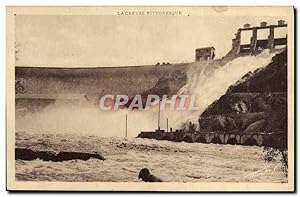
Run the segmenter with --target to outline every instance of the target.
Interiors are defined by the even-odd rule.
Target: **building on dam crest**
[[[196,49],[196,56],[195,60],[197,61],[212,60],[214,59],[215,55],[215,48],[211,46],[211,47],[200,48]]]

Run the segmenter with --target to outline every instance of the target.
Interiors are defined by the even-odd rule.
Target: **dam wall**
[[[21,93],[32,94],[59,94],[63,93],[70,94],[121,94],[133,95],[139,92],[148,90],[155,85],[161,77],[162,78],[168,79],[172,93],[177,91],[179,85],[185,82],[185,75],[188,64],[178,64],[176,65],[146,66],[120,67],[76,68],[49,68],[27,67],[16,67],[16,81],[22,81],[25,91]]]
[[[16,108],[31,107],[36,107],[35,105],[43,107],[59,100],[68,103],[75,103],[78,101],[86,101],[92,104],[98,104],[100,97],[107,94],[113,94],[111,95],[122,94],[127,95],[130,97],[145,92],[158,85],[163,78],[167,83],[167,94],[176,94],[179,89],[186,84],[186,74],[189,64],[171,64],[169,65],[157,65],[143,66],[121,67],[108,67],[86,68],[61,68],[17,67],[15,71],[16,99]]]
[[[130,100],[136,95],[140,94],[145,97],[150,94],[154,94],[159,96],[166,95],[176,95],[182,87],[186,85],[187,81],[187,74],[191,67],[205,68],[205,66],[209,66],[211,70],[217,69],[235,58],[246,54],[241,55],[231,56],[220,59],[199,62],[137,66],[123,67],[103,67],[81,68],[61,68],[39,67],[15,67],[15,73],[16,109],[35,111],[42,109],[51,104],[60,102],[64,105],[76,105],[84,103],[94,105],[98,105],[101,97],[108,94],[117,95],[123,94],[128,96]]]

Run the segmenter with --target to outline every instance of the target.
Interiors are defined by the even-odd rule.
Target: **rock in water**
[[[148,168],[143,168],[139,173],[138,178],[143,180],[145,182],[164,182],[161,179],[155,176],[150,174],[150,172]]]
[[[101,160],[105,160],[105,159],[101,154],[95,153],[72,152],[68,152],[62,151],[57,154],[56,152],[52,151],[34,151],[30,149],[24,148],[16,148],[15,151],[15,159],[27,160],[31,160],[40,159],[44,161],[52,161],[57,162],[57,161],[76,160],[74,159],[87,160],[93,158]]]

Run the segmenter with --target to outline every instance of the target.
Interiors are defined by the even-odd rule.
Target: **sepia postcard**
[[[291,192],[295,191],[294,69],[294,10],[293,6],[277,7],[270,6],[258,7],[192,7],[186,6],[174,7],[19,7],[7,7],[7,90],[6,94],[7,124],[7,191],[164,191],[207,192],[234,191]]]

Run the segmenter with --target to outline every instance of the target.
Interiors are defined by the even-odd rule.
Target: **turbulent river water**
[[[121,138],[113,137],[107,138],[90,135],[50,134],[18,132],[16,138],[16,145],[19,147],[29,147],[34,150],[72,151],[91,152],[97,152],[102,154],[106,159],[105,161],[92,159],[86,161],[80,160],[74,160],[59,162],[43,161],[38,159],[31,161],[16,160],[16,179],[26,181],[71,181],[82,182],[86,181],[93,182],[138,182],[138,174],[141,169],[145,167],[149,168],[152,173],[167,182],[286,182],[287,179],[281,170],[281,164],[279,158],[275,161],[270,163],[263,160],[263,148],[255,146],[225,145],[177,142],[150,140],[152,139],[126,138]]]

